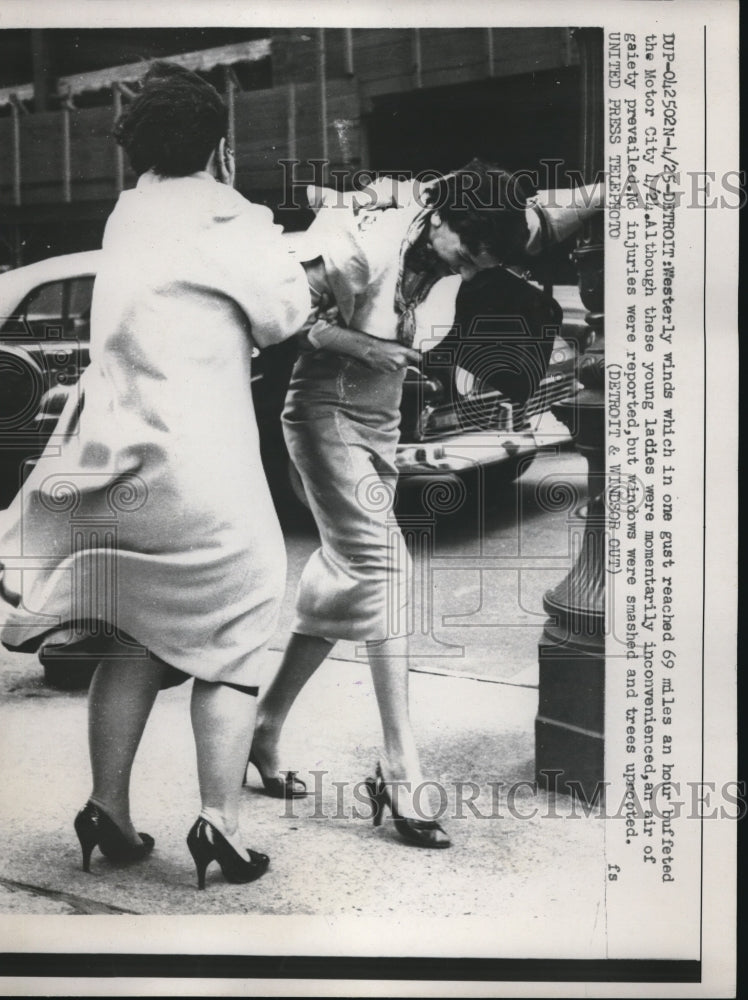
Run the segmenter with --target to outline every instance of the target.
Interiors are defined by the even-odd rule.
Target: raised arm
[[[532,255],[537,255],[549,247],[562,242],[579,231],[588,219],[604,209],[604,183],[575,188],[540,191],[528,204],[526,212],[529,234],[527,252]]]

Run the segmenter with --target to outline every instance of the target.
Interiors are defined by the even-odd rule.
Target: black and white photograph
[[[713,808],[729,900],[734,893],[734,833],[746,805],[725,743],[709,758],[704,692],[713,682],[705,592],[715,557],[730,588],[731,540],[707,540],[707,401],[709,182],[729,242],[739,197],[731,145],[710,155],[706,66],[737,17],[728,3],[718,24],[687,27],[683,7],[649,27],[643,4],[571,4],[568,11],[467,8],[464,25],[411,6],[411,16],[285,8],[195,4],[163,14],[116,3],[0,14],[0,692],[3,764],[0,883],[4,992],[91,991],[96,976],[142,993],[151,976],[182,980],[174,995],[212,995],[224,978],[235,995],[435,995],[498,996],[546,982],[561,995],[619,996],[627,984],[659,984],[660,995],[729,996],[731,946],[707,969],[704,930],[710,882],[703,818]],[[727,666],[712,690],[732,734],[734,672]],[[718,646],[725,664],[734,656],[730,597]],[[734,351],[729,308],[719,341]]]

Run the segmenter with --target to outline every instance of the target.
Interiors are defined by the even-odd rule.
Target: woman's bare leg
[[[423,780],[419,756],[409,712],[409,674],[408,641],[406,635],[366,644],[382,726],[386,758],[381,763],[386,781],[405,782],[401,787],[393,787],[392,792],[401,815],[430,820],[435,815],[427,794],[413,796]]]
[[[233,845],[238,852],[242,852],[245,846],[238,835],[239,803],[246,762],[248,732],[252,734],[258,701],[255,696],[231,686],[219,683],[210,683],[195,678],[191,703],[191,717],[196,748],[199,786],[203,813]]]
[[[137,844],[141,842],[130,817],[129,789],[133,762],[148,718],[160,687],[163,669],[148,658],[120,657],[104,659],[94,673],[89,690],[88,703],[88,732],[93,781],[91,800],[105,811],[128,839]]]
[[[298,695],[333,648],[334,643],[319,637],[292,633],[277,673],[265,690],[258,706],[257,721],[252,745],[253,751],[267,777],[279,777],[278,747],[283,726],[290,710]]]

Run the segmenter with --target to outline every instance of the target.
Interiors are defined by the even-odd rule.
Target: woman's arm
[[[220,261],[224,268],[221,289],[233,299],[250,321],[252,342],[259,348],[270,346],[296,334],[302,327],[313,305],[309,285],[304,269],[290,251],[289,243],[282,234],[282,228],[273,222],[272,212],[265,206],[249,203],[236,192],[230,192],[235,204],[228,203],[226,210],[227,217],[208,237],[221,251]]]
[[[352,357],[369,367],[376,370],[393,372],[412,364],[416,365],[420,363],[420,352],[394,341],[385,340],[320,319],[310,329],[307,334],[308,341],[313,347]]]

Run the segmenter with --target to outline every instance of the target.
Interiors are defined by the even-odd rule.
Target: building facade
[[[352,183],[356,171],[444,171],[458,167],[477,154],[511,170],[535,171],[543,187],[567,186],[566,176],[580,168],[579,60],[571,30],[562,28],[372,29],[293,29],[247,32],[223,30],[219,39],[196,29],[182,29],[169,47],[154,45],[154,33],[141,28],[142,46],[137,45],[138,29],[80,32],[74,46],[67,31],[25,32],[31,57],[26,83],[1,80],[0,93],[0,265],[18,265],[53,254],[98,247],[104,222],[121,190],[136,180],[111,136],[112,124],[155,55],[173,59],[203,74],[224,92],[230,112],[231,138],[237,157],[237,187],[251,199],[269,204],[288,228],[299,228],[308,217],[299,205],[301,184],[314,180],[341,186]],[[117,51],[144,56],[133,61],[116,61]]]

